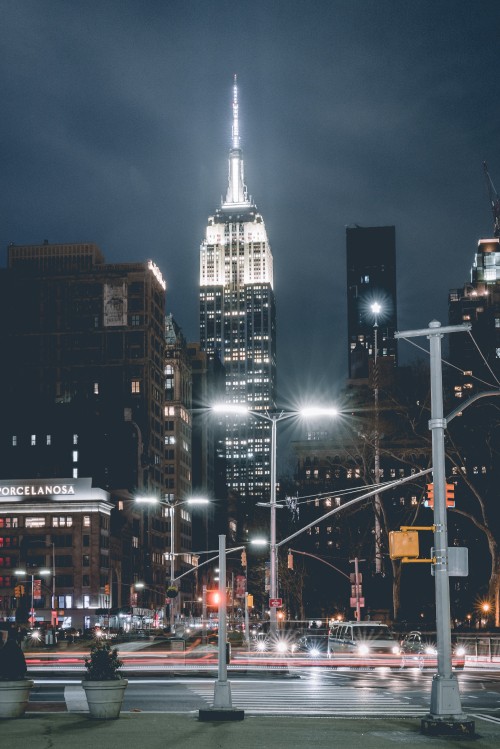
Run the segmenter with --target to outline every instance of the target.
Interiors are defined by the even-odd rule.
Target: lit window
[[[31,437],[31,446],[36,446],[36,435],[32,434]]]
[[[73,478],[78,478],[78,468],[73,468],[72,475]]]
[[[96,395],[100,394],[99,393],[99,384],[98,382],[94,382],[93,387],[93,393]]]
[[[36,517],[30,516],[32,517],[26,517],[25,524],[25,528],[38,528],[45,527],[46,523],[45,517]]]
[[[72,453],[72,458],[73,462],[78,462],[78,451],[76,450],[75,449]]]
[[[12,445],[13,447],[17,446],[17,437],[18,436],[14,435],[12,437]]]
[[[76,445],[78,444],[78,436],[77,434],[73,434],[73,444]]]
[[[90,516],[86,515],[84,515],[83,518],[83,526],[86,527],[90,527],[91,523],[91,521]]]
[[[50,446],[51,444],[51,436],[52,435],[48,434],[46,436],[46,445]]]
[[[132,380],[131,383],[131,392],[134,394],[139,394],[140,392],[140,380]]]

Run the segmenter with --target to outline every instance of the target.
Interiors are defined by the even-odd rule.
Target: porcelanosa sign
[[[54,497],[75,497],[85,492],[87,493],[91,486],[91,479],[85,479],[70,480],[60,479],[47,479],[49,480],[27,481],[0,481],[0,498],[45,497],[49,496]]]

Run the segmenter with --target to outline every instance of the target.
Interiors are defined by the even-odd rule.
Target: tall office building
[[[200,343],[204,351],[219,356],[226,370],[225,402],[229,404],[244,403],[252,410],[265,412],[275,410],[276,378],[276,349],[275,304],[273,288],[273,260],[263,219],[247,190],[244,180],[244,166],[239,132],[238,89],[235,77],[232,107],[233,114],[231,147],[229,153],[229,176],[227,193],[214,215],[209,217],[204,239],[200,249]],[[270,486],[270,424],[253,416],[244,419],[227,418],[225,444],[228,489],[240,502],[239,535],[243,532],[249,516],[252,498],[267,497]]]
[[[449,337],[450,361],[455,367],[450,376],[454,398],[466,398],[479,391],[497,388],[495,378],[500,378],[500,238],[495,238],[479,240],[472,268],[470,281],[461,288],[451,290],[449,296],[449,324],[472,323],[471,336],[462,334]]]
[[[133,502],[137,493],[162,494],[171,490],[165,470],[165,282],[154,262],[108,264],[96,244],[44,244],[8,247],[7,267],[0,270],[0,349],[4,358],[0,373],[0,449],[0,493],[9,499],[0,505],[0,547],[8,546],[15,551],[0,560],[0,598],[9,598],[15,569],[22,564],[54,566],[54,596],[76,627],[96,624],[97,611],[130,605],[134,616],[146,617],[164,608],[168,527],[160,508],[146,508]],[[133,585],[140,581],[147,586],[137,594]]]
[[[395,226],[375,227],[363,227],[355,226],[346,228],[348,329],[348,362],[350,379],[369,378],[369,361],[374,358],[375,321],[378,326],[378,355],[394,366],[397,364],[397,344],[393,336],[397,325]],[[372,309],[373,303],[379,303],[381,310],[376,316]]]

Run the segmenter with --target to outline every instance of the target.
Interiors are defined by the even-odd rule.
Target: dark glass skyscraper
[[[369,378],[369,360],[374,357],[374,326],[376,321],[378,327],[378,357],[392,358],[394,365],[397,365],[397,344],[393,336],[397,325],[395,226],[365,227],[353,226],[346,229],[347,271],[348,338],[349,379]],[[380,312],[375,314],[371,306],[376,303],[380,305]]]
[[[202,349],[219,357],[225,368],[225,402],[229,404],[244,403],[252,410],[266,412],[275,410],[276,378],[276,345],[275,304],[273,288],[273,260],[263,219],[247,190],[244,180],[243,156],[240,146],[237,85],[235,80],[233,90],[233,116],[232,141],[229,156],[229,174],[227,195],[214,215],[209,217],[204,239],[200,249],[200,341]],[[227,417],[225,444],[228,489],[235,498],[245,499],[262,498],[270,493],[270,424],[251,416],[236,419]],[[246,523],[241,515],[240,522]]]

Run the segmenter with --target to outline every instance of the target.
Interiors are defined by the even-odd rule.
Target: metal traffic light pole
[[[432,455],[434,494],[434,558],[436,617],[437,653],[437,673],[433,677],[431,695],[430,714],[422,719],[422,732],[430,734],[447,734],[474,735],[475,725],[462,710],[458,682],[452,671],[452,662],[447,528],[445,455],[444,434],[446,423],[443,412],[443,399],[441,345],[441,339],[445,333],[468,332],[472,326],[468,324],[442,327],[439,321],[430,321],[428,329],[399,332],[395,334],[395,338],[429,337],[430,346],[431,418],[429,422],[432,438]]]

